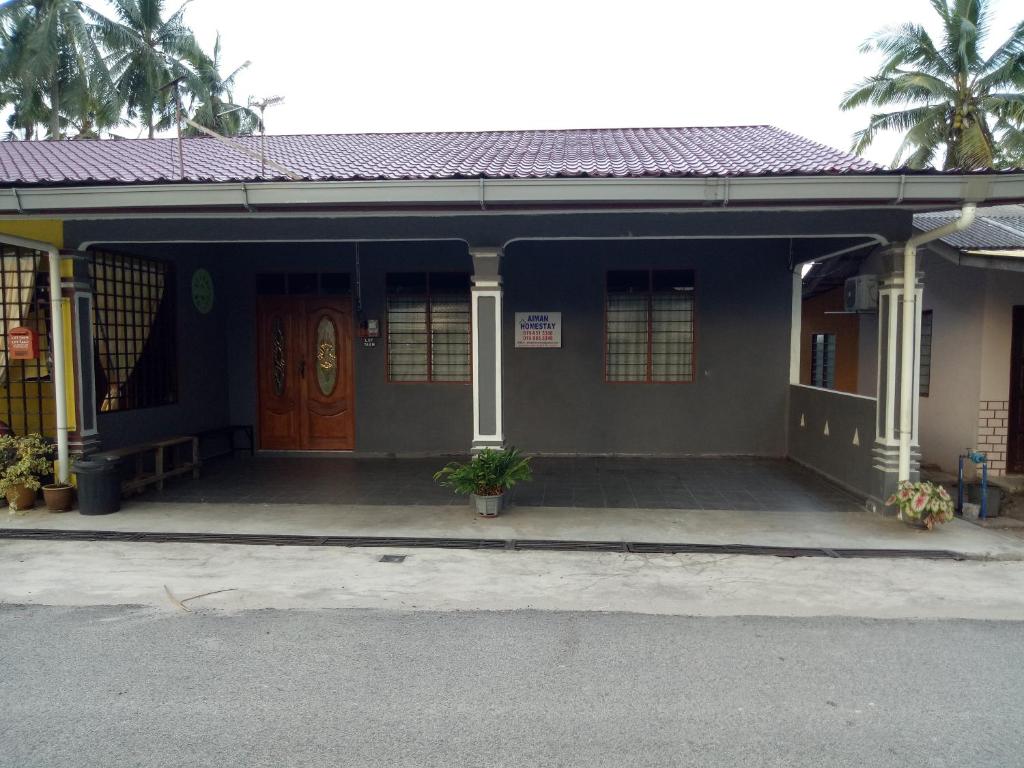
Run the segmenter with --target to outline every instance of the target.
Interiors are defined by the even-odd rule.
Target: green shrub
[[[21,485],[31,490],[38,490],[41,485],[40,478],[49,475],[53,469],[52,461],[55,454],[55,447],[39,434],[33,433],[21,437],[10,435],[0,436],[0,494],[5,494],[10,488]]]
[[[532,480],[532,471],[529,463],[532,457],[523,457],[516,448],[511,447],[505,450],[483,449],[467,463],[451,462],[434,475],[434,480],[444,486],[452,488],[456,493],[467,495],[490,496],[499,495],[520,482]]]

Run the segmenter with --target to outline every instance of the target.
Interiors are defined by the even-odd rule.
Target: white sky
[[[838,103],[847,89],[874,70],[878,59],[858,53],[859,44],[879,28],[908,21],[922,22],[938,37],[929,0],[715,0],[711,1],[496,0],[348,0],[193,0],[186,17],[205,48],[211,49],[217,31],[222,32],[226,72],[249,58],[253,65],[240,77],[234,98],[243,104],[247,97],[285,96],[285,104],[267,110],[268,133],[673,126],[769,123],[845,150],[853,132],[866,123],[866,113],[840,113]],[[1001,42],[1024,13],[1020,0],[989,0],[994,12],[991,43]],[[867,153],[872,160],[888,165],[899,141],[888,136]]]

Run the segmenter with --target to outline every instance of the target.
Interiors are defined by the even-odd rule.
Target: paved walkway
[[[0,528],[46,528],[50,529],[219,533],[373,536],[455,538],[543,539],[844,548],[945,549],[975,557],[1024,561],[1024,540],[957,520],[931,532],[917,531],[898,521],[860,510],[827,513],[814,511],[632,509],[557,507],[512,507],[496,519],[479,519],[465,501],[456,506],[391,506],[259,503],[158,503],[133,500],[119,513],[106,516],[84,516],[77,513],[52,514],[38,509],[19,516],[0,517]]]

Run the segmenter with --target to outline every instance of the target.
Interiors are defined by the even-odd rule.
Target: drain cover
[[[379,558],[379,562],[388,563],[401,563],[406,559],[406,555],[384,555]]]

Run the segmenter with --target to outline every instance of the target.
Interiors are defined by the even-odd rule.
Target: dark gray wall
[[[134,246],[123,251],[142,256],[151,256],[171,261],[175,264],[177,309],[178,402],[172,405],[119,412],[97,414],[97,426],[103,448],[112,448],[172,435],[189,434],[226,424],[228,415],[228,368],[225,328],[230,307],[222,291],[226,276],[215,247],[181,245],[177,246]],[[194,307],[191,296],[191,278],[194,270],[202,266],[210,271],[215,283],[215,301],[213,311],[203,316]]]
[[[644,241],[518,242],[508,248],[504,262],[504,425],[508,441],[539,453],[715,454],[784,455],[791,282],[785,242]],[[300,245],[136,246],[131,251],[174,259],[178,265],[181,398],[178,405],[101,417],[100,431],[107,446],[232,423],[257,423],[255,277],[260,272],[339,271],[355,275],[355,245],[310,243]],[[695,382],[685,384],[605,384],[603,366],[605,275],[610,268],[694,268],[697,282],[696,313],[697,341]],[[382,339],[370,349],[357,340],[354,351],[356,383],[356,450],[361,453],[445,453],[466,451],[472,436],[472,389],[467,384],[397,384],[386,382],[386,349]],[[387,271],[472,269],[466,246],[460,243],[376,243],[359,246],[363,316],[384,320],[384,284]],[[512,315],[528,310],[562,311],[563,347],[557,350],[515,350]],[[202,318],[192,307],[188,280],[199,265],[213,273],[217,298],[213,314]]]
[[[831,391],[800,385],[790,386],[790,400],[788,450],[791,458],[817,471],[862,496],[876,498],[880,494],[878,483],[879,473],[874,469],[873,453],[875,434],[876,400],[872,398]],[[860,445],[853,445],[855,432]],[[825,434],[826,422],[829,434]]]
[[[504,424],[507,438],[528,450],[561,453],[717,453],[784,454],[790,313],[789,240],[513,241],[505,258]],[[595,237],[785,235],[878,232],[894,238],[910,233],[910,215],[907,211],[862,209],[843,211],[703,211],[642,213],[476,214],[393,216],[359,218],[107,219],[68,221],[64,232],[68,248],[92,241],[249,239],[251,243],[201,246],[118,246],[134,253],[152,253],[179,260],[179,342],[181,397],[178,406],[101,417],[99,426],[105,443],[111,445],[233,422],[256,423],[255,276],[260,271],[354,271],[354,245],[339,243],[265,243],[266,238],[379,239],[458,238],[447,242],[363,244],[361,250],[364,315],[384,321],[384,273],[398,270],[471,269],[466,244],[502,244],[512,238],[586,236]],[[604,384],[603,372],[604,270],[624,267],[693,267],[697,273],[697,375],[695,383],[650,385]],[[373,454],[465,451],[472,437],[471,386],[454,384],[390,384],[385,380],[385,344],[368,349],[356,342],[356,450]],[[561,310],[565,327],[562,350],[515,350],[511,316],[518,310]],[[202,319],[190,304],[189,279],[196,266],[206,266],[214,275],[218,299],[213,315]],[[846,241],[823,238],[793,241],[795,252],[831,250]]]
[[[354,346],[356,450],[361,453],[447,453],[467,451],[472,435],[472,385],[451,383],[389,383],[386,374],[386,347],[382,336],[371,349],[356,338]],[[350,273],[355,286],[355,246],[350,244],[308,244],[289,245],[257,244],[236,247],[222,259],[232,275],[228,289],[231,307],[228,322],[230,370],[230,414],[233,422],[257,424],[256,313],[256,275],[260,273],[313,271]],[[461,243],[379,243],[359,245],[363,316],[380,320],[383,333],[385,314],[385,276],[387,272],[431,270],[472,272],[467,247]]]
[[[171,260],[177,265],[179,402],[175,405],[99,416],[99,428],[103,446],[109,448],[175,434],[187,434],[232,423],[258,425],[256,331],[256,274],[267,272],[345,272],[355,281],[356,246],[348,244],[243,244],[202,246],[134,245],[129,252]],[[357,338],[354,345],[356,450],[361,453],[454,453],[467,451],[472,435],[472,390],[470,384],[389,383],[386,378],[386,348],[382,338],[370,349]],[[472,268],[465,243],[379,243],[360,246],[363,316],[384,320],[385,276],[388,271],[442,270],[471,272]],[[214,312],[201,316],[192,305],[190,284],[192,272],[202,265],[214,276],[216,298]]]
[[[792,280],[787,261],[787,244],[780,241],[635,241],[631,242],[596,242],[514,243],[507,251],[502,270],[505,292],[504,419],[507,440],[533,453],[746,454],[780,456],[785,454],[785,409],[788,383]],[[604,382],[604,314],[606,270],[633,268],[694,269],[696,274],[696,367],[694,383],[630,384]],[[564,325],[562,349],[514,349],[513,319],[516,311],[560,311]]]

